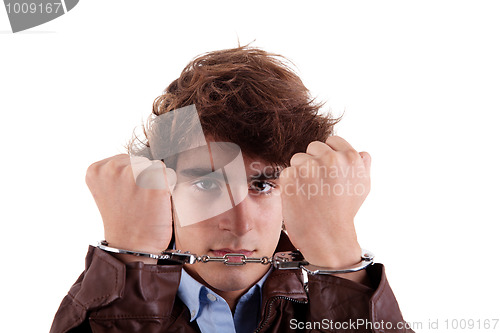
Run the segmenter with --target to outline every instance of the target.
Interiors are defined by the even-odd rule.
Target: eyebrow
[[[209,168],[200,167],[198,168],[192,168],[182,169],[179,173],[183,176],[191,178],[196,178],[206,176],[209,174],[212,174],[212,176],[216,176],[222,180],[224,180],[223,173],[216,172]],[[248,179],[250,181],[256,181],[275,180],[279,179],[280,170],[276,169],[270,174],[268,173],[259,173],[249,176]]]
[[[279,168],[274,168],[272,173],[270,174],[265,172],[261,172],[257,174],[249,176],[249,180],[252,181],[259,180],[257,181],[274,180],[278,180],[281,170],[277,169]]]
[[[180,171],[180,174],[187,177],[193,178],[205,176],[215,172],[210,168],[187,168],[189,169],[184,169]]]

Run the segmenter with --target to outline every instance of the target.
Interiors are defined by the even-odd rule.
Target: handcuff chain
[[[198,262],[204,263],[211,262],[220,262],[226,265],[233,266],[241,266],[247,263],[259,263],[265,265],[271,264],[277,269],[301,269],[312,275],[319,274],[335,274],[355,272],[364,269],[373,263],[374,255],[369,251],[362,249],[361,262],[345,269],[334,269],[312,265],[304,259],[300,251],[279,252],[274,254],[273,259],[266,256],[262,257],[247,257],[246,255],[237,253],[228,253],[221,257],[212,257],[208,255],[197,256],[196,254],[192,254],[188,251],[182,252],[179,250],[165,250],[160,254],[154,254],[114,248],[109,246],[106,241],[100,241],[97,245],[98,248],[107,252],[132,255],[142,257],[146,257],[159,260],[167,260],[176,262],[182,264],[194,264]],[[231,261],[230,258],[240,258],[239,261]]]
[[[177,261],[183,263],[193,264],[197,262],[205,263],[212,262],[220,262],[226,265],[231,266],[241,266],[247,263],[259,263],[265,265],[272,264],[273,260],[266,256],[262,257],[248,257],[244,254],[232,253],[228,253],[221,257],[214,257],[207,255],[198,256],[189,252],[185,252],[183,253],[178,250],[176,251],[163,251],[159,258],[160,259],[165,259]],[[240,258],[240,261],[230,261],[230,258]]]
[[[243,254],[231,253],[225,255],[222,257],[213,257],[206,255],[200,256],[196,258],[196,261],[204,263],[211,262],[221,262],[226,265],[233,266],[244,265],[247,263],[259,263],[265,265],[271,264],[272,261],[266,256],[258,258],[256,257],[247,257]],[[240,258],[240,261],[230,261],[230,258]]]

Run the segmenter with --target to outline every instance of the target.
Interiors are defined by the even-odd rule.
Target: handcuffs
[[[165,250],[160,254],[156,254],[120,249],[112,247],[104,240],[98,242],[97,247],[104,251],[119,254],[125,254],[149,258],[157,260],[166,260],[181,264],[194,264],[198,262],[204,263],[211,262],[220,262],[229,266],[241,266],[250,263],[259,263],[265,265],[271,265],[276,269],[284,270],[287,269],[301,269],[305,272],[312,275],[321,274],[339,274],[360,271],[373,264],[374,260],[374,255],[369,251],[362,249],[361,260],[359,263],[344,269],[333,269],[325,267],[316,266],[308,263],[299,251],[277,252],[272,258],[266,257],[248,257],[244,254],[232,253],[228,253],[221,257],[215,257],[206,255],[198,256],[187,251],[182,253],[180,250]],[[231,258],[240,258],[240,261],[229,260]]]

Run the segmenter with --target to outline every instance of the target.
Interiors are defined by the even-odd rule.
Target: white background
[[[87,246],[104,237],[100,217],[84,181],[87,166],[96,161],[122,152],[135,127],[150,113],[152,102],[194,56],[206,51],[235,47],[239,41],[285,55],[295,63],[306,86],[336,114],[346,113],[336,131],[357,149],[372,154],[372,191],[356,219],[360,243],[377,254],[377,261],[385,263],[388,277],[407,321],[424,323],[420,332],[444,332],[446,319],[491,319],[500,317],[498,280],[499,186],[498,163],[500,93],[500,6],[497,1],[370,1],[328,2],[255,1],[241,2],[94,1],[86,0],[55,21],[12,35],[5,10],[0,8],[0,88],[2,201],[0,210],[2,267],[0,273],[2,332],[46,332],[63,296],[83,269]],[[428,321],[439,319],[439,330],[427,330]],[[475,328],[464,332],[488,332],[493,330],[479,330]]]

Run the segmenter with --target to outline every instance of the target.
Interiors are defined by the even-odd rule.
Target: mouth
[[[209,251],[215,255],[213,256],[222,257],[227,254],[241,254],[246,256],[247,257],[251,257],[254,252],[249,250],[243,249],[233,249],[226,248],[222,249],[212,250]],[[228,257],[228,262],[241,262],[241,257]]]

